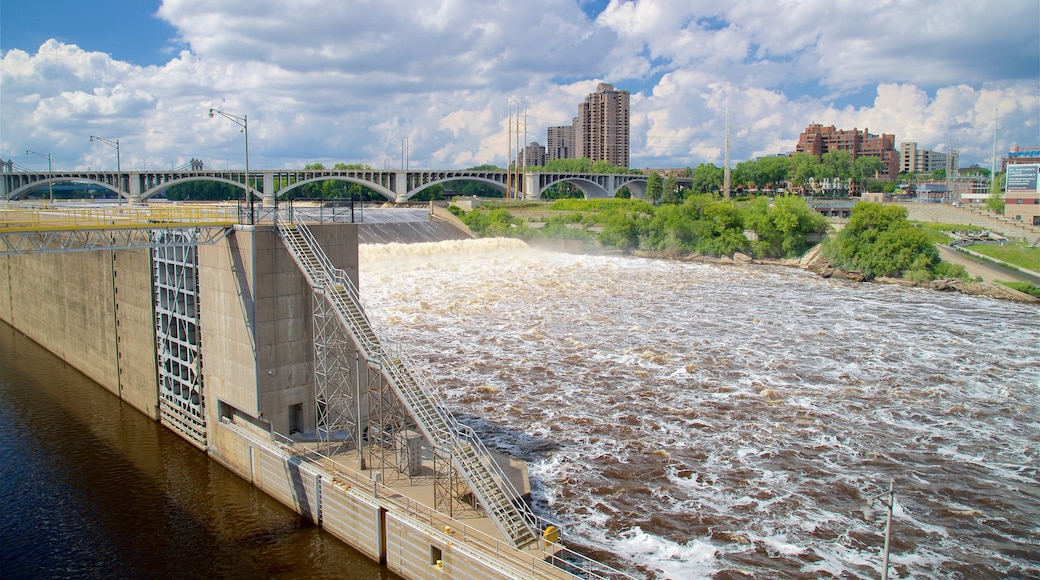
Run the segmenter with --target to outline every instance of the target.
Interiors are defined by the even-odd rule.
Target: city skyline
[[[515,99],[528,103],[528,142],[546,140],[546,128],[571,124],[576,104],[603,82],[631,91],[631,167],[678,167],[723,162],[726,110],[731,116],[732,161],[793,151],[801,131],[812,123],[895,134],[897,142],[917,142],[922,149],[944,151],[948,142],[959,150],[961,163],[990,166],[997,115],[997,153],[1040,144],[1040,4],[1020,2],[994,9],[975,2],[950,2],[935,6],[837,3],[812,0],[780,5],[762,0],[726,4],[672,0],[546,2],[519,6],[461,0],[449,3],[391,0],[376,7],[354,3],[257,4],[234,0],[206,4],[195,0],[77,2],[52,0],[42,3],[4,3],[0,17],[0,157],[40,170],[47,161],[22,154],[28,149],[52,155],[54,169],[116,168],[115,150],[87,141],[90,135],[120,141],[123,169],[173,168],[197,157],[216,167],[245,165],[240,127],[206,115],[211,107],[248,118],[251,169],[299,167],[308,162],[341,162],[398,167],[405,147],[412,168],[462,168],[489,163],[506,166],[508,102]]]

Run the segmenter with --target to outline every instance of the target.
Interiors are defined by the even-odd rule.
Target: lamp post
[[[891,526],[894,504],[894,480],[890,480],[890,485],[888,491],[882,493],[871,497],[867,499],[867,503],[863,510],[864,519],[871,522],[874,512],[874,502],[879,502],[887,508],[887,512],[885,528],[885,536],[883,552],[882,574],[881,579],[887,580],[888,576],[891,530]]]
[[[46,154],[26,149],[26,153],[27,155],[31,154],[43,158],[47,159],[48,163],[48,173],[53,173],[52,166],[52,161],[51,156],[48,152]],[[49,180],[48,183],[49,198],[52,204],[54,200],[53,191],[53,182]],[[49,179],[53,178],[52,174]]]
[[[245,142],[245,190],[249,203],[249,218],[250,224],[254,224],[254,205],[252,192],[250,191],[249,180],[250,176],[249,169],[248,128],[248,120],[247,115],[240,117],[214,108],[209,108],[209,117],[213,118],[216,113],[230,120],[241,127],[244,134]]]
[[[121,172],[120,149],[119,140],[110,140],[94,136],[90,136],[90,141],[99,141],[107,145],[115,148],[117,153],[117,177],[116,181],[117,191],[117,205],[121,205],[122,191],[122,177]]]

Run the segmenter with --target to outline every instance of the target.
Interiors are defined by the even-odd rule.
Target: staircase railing
[[[335,311],[356,341],[368,361],[381,371],[432,445],[450,454],[455,465],[472,489],[481,499],[487,510],[502,532],[521,547],[537,538],[536,531],[549,523],[534,514],[485,445],[471,428],[457,421],[416,363],[398,347],[386,348],[394,343],[384,339],[367,318],[356,286],[343,270],[336,268],[304,224],[279,221],[278,230],[296,262],[315,289],[324,289]],[[491,504],[496,491],[469,470],[462,460],[460,442],[467,444],[493,480],[504,499],[511,504],[526,530],[526,535],[507,528],[500,515]],[[328,292],[329,287],[342,290],[354,305],[340,303],[340,292]],[[315,258],[316,265],[304,258],[309,254]]]

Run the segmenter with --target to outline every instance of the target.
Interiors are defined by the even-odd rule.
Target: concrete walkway
[[[1026,239],[1030,244],[1040,238],[1040,227],[1008,219],[1003,216],[981,209],[965,207],[955,207],[945,204],[923,203],[899,203],[895,204],[908,209],[909,219],[914,221],[978,226],[1016,240]]]

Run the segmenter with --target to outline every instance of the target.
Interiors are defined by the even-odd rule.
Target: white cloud
[[[411,166],[463,166],[506,162],[506,120],[510,99],[528,101],[528,139],[544,143],[546,126],[569,123],[583,97],[602,81],[633,92],[632,166],[681,166],[721,161],[727,108],[732,120],[733,160],[792,149],[799,133],[810,122],[896,134],[897,141],[916,140],[924,147],[960,146],[963,160],[987,162],[992,148],[994,108],[1000,112],[999,147],[1039,144],[1040,6],[1022,1],[995,8],[966,0],[945,2],[941,11],[926,3],[894,1],[862,2],[828,0],[719,2],[703,0],[613,0],[594,21],[582,14],[580,2],[441,0],[359,0],[342,2],[253,0],[165,0],[157,14],[177,29],[187,49],[160,66],[139,67],[84,47],[49,41],[37,50],[7,49],[0,61],[0,151],[9,156],[28,148],[50,151],[59,167],[112,166],[112,152],[86,140],[90,134],[120,139],[125,166],[174,167],[196,156],[217,165],[241,165],[243,142],[234,123],[206,117],[209,106],[249,117],[251,166],[286,167],[314,161],[400,165],[402,139],[409,139]]]

